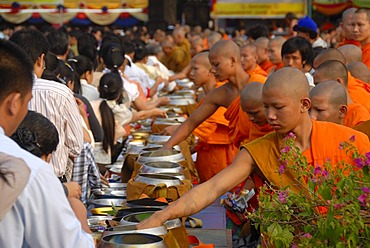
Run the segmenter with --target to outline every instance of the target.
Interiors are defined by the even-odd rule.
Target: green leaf
[[[268,227],[267,232],[268,230],[268,235],[271,237],[277,237],[282,231],[282,227],[277,223],[273,223]]]
[[[330,200],[332,199],[332,195],[330,186],[328,184],[324,183],[319,187],[318,192],[320,195],[324,200]]]

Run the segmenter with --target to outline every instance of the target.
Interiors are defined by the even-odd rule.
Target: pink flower
[[[328,176],[328,172],[325,170],[323,170],[321,175],[324,177],[327,177]]]
[[[362,206],[366,206],[367,194],[365,193],[361,195],[358,197],[358,199]]]
[[[290,151],[291,149],[291,147],[289,146],[287,146],[281,149],[281,153],[286,153]]]
[[[362,189],[362,191],[366,194],[370,194],[370,189],[364,186]]]
[[[279,174],[284,174],[286,169],[285,165],[283,164],[282,163],[279,167]]]
[[[298,248],[298,247],[294,242],[291,247],[292,248]]]
[[[292,132],[290,132],[287,137],[290,138],[295,139],[296,137],[296,135]]]
[[[345,204],[334,204],[334,208],[337,209],[341,209]]]
[[[356,138],[355,140],[355,135],[352,135],[349,140],[352,142],[355,142]]]
[[[362,168],[364,166],[363,161],[363,160],[360,156],[359,158],[355,158],[354,161],[358,169],[359,167],[359,169]]]
[[[288,191],[284,190],[286,191],[280,191],[279,194],[278,198],[281,203],[285,204],[287,201]]]
[[[308,238],[309,239],[313,237],[310,233],[306,233],[301,237],[306,238]]]
[[[314,173],[313,171],[314,175],[318,176],[316,175],[321,175],[322,173],[322,168],[318,166],[316,168],[315,166]]]

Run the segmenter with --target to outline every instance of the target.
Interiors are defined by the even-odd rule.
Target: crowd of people
[[[321,165],[329,158],[333,163],[348,159],[348,154],[338,149],[338,144],[355,134],[357,150],[363,154],[369,151],[370,115],[370,10],[350,8],[344,11],[335,37],[321,35],[315,21],[309,17],[299,18],[287,13],[288,32],[271,34],[267,28],[260,25],[252,26],[244,33],[236,32],[230,37],[218,31],[178,25],[170,33],[159,29],[150,35],[146,27],[130,29],[123,33],[105,28],[93,28],[88,33],[76,28],[49,29],[44,32],[24,27],[14,32],[3,33],[0,43],[0,189],[2,197],[0,203],[0,247],[94,247],[87,221],[86,206],[90,188],[108,184],[105,166],[114,163],[121,152],[125,139],[130,135],[130,123],[157,116],[166,117],[165,109],[159,107],[169,104],[170,98],[161,96],[161,92],[171,92],[178,88],[176,81],[189,77],[198,89],[204,89],[198,96],[198,107],[181,125],[167,127],[162,133],[172,136],[161,149],[171,149],[192,134],[198,137],[196,166],[201,184],[164,209],[138,225],[138,229],[161,225],[167,220],[191,215],[202,210],[228,191],[240,192],[240,188],[256,189],[267,181],[281,187],[289,186],[296,191],[291,174],[285,174],[283,180],[277,176],[280,139],[292,132],[296,135],[295,143],[311,165]],[[258,243],[258,235],[237,236],[235,246]]]

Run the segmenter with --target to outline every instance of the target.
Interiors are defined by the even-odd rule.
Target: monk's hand
[[[180,125],[173,125],[169,126],[163,129],[160,133],[160,134],[164,135],[168,135],[171,136],[177,129]]]
[[[153,114],[151,115],[156,116],[158,116],[166,118],[167,116],[166,111],[158,108],[154,108],[153,110]]]
[[[160,226],[162,226],[166,220],[164,219],[163,218],[161,212],[163,211],[156,211],[152,216],[143,221],[138,224],[137,224],[136,228],[139,230],[140,229],[145,229],[152,228]]]
[[[100,174],[101,183],[104,185],[106,185],[107,187],[111,187],[110,186],[109,182],[107,178]]]

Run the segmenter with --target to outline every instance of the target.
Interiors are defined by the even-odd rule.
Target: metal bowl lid
[[[163,236],[167,234],[167,229],[165,226],[161,226],[152,228],[137,230],[136,228],[136,224],[133,224],[129,225],[122,225],[106,228],[102,236],[103,237],[104,237],[111,234],[115,234],[134,233],[139,233],[150,234],[159,236]]]
[[[91,200],[91,202],[90,203],[95,205],[98,206],[105,206],[109,207],[113,205],[112,204],[116,206],[122,206],[126,204],[126,199],[122,198],[121,199],[117,198],[108,198],[104,199],[97,199]]]
[[[139,248],[144,247],[149,248],[163,248],[167,247],[164,242],[163,238],[155,235],[150,234],[138,233],[129,233],[125,234],[113,234],[103,237],[97,247],[100,248],[111,248],[109,247],[118,248]]]
[[[166,184],[167,187],[179,185],[181,184],[181,182],[178,178],[164,175],[154,174],[138,173],[134,180],[138,182],[142,182],[151,185],[157,185],[162,183]]]

